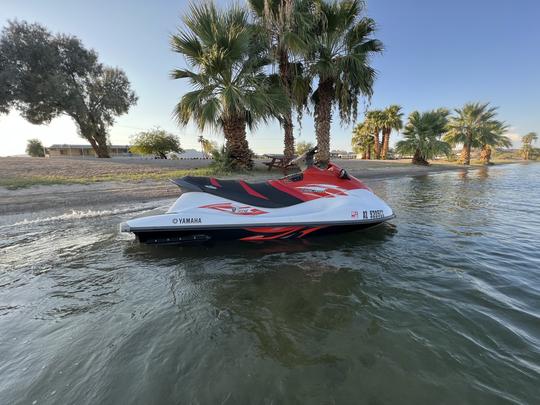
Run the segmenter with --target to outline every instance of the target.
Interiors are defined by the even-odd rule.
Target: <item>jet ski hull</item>
[[[167,213],[133,219],[121,225],[121,231],[134,233],[140,242],[151,244],[180,244],[224,240],[257,241],[303,238],[311,236],[369,228],[394,218],[394,213],[388,205],[367,189],[351,190],[346,194],[312,200],[291,207],[279,208],[261,208],[224,199],[207,193],[191,192],[183,194],[171,207]]]
[[[297,239],[303,239],[308,237],[356,231],[372,228],[385,222],[394,216],[380,220],[354,223],[324,224],[298,224],[292,225],[232,227],[187,229],[165,228],[137,230],[129,228],[124,225],[124,231],[134,233],[139,241],[146,244],[158,244],[162,245],[173,244],[188,244],[203,243],[213,241],[219,241],[232,240],[254,242],[261,242],[274,240]]]

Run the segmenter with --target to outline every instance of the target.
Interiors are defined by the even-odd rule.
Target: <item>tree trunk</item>
[[[205,147],[202,141],[199,141],[199,142],[201,145],[201,151],[203,155],[203,158],[206,159],[207,159],[207,154],[205,150]]]
[[[98,149],[97,153],[99,158],[110,158],[110,155],[108,145],[105,143],[99,143],[98,141]]]
[[[429,165],[429,162],[426,161],[422,155],[420,150],[418,149],[416,149],[415,154],[414,154],[412,159],[412,163],[418,165],[425,165],[425,166]]]
[[[374,140],[374,145],[373,143],[374,149],[375,159],[380,159],[381,155],[381,145],[379,137],[379,128],[376,128],[375,127],[373,136]]]
[[[387,157],[389,146],[389,142],[391,131],[391,129],[385,128],[382,132],[383,137],[382,144],[382,148],[381,157],[383,160],[388,158]]]
[[[100,158],[110,158],[109,150],[105,139],[105,142],[103,143],[98,142],[97,137],[94,135],[83,135],[84,138],[88,140],[95,152],[97,157]]]
[[[83,126],[79,125],[82,136],[89,141],[96,154],[98,158],[110,158],[109,149],[107,143],[107,134],[104,132],[100,132],[92,125],[86,126],[84,127],[85,131],[83,131]]]
[[[103,126],[96,125],[96,120],[91,116],[85,115],[83,119],[79,114],[73,112],[69,114],[73,119],[79,128],[79,135],[90,143],[97,157],[102,158],[110,158],[108,145],[107,144],[107,134],[105,130],[103,130]]]
[[[108,145],[107,144],[107,135],[106,131],[102,129],[98,126],[98,128],[95,133],[94,136],[98,145],[98,157],[103,158],[110,158],[109,149]]]
[[[472,135],[469,134],[465,143],[464,143],[460,158],[460,163],[466,165],[470,165],[471,148],[472,142]]]
[[[367,150],[364,150],[362,154],[362,158],[360,159],[365,160],[367,159]]]
[[[366,152],[366,158],[367,160],[371,160],[371,146],[372,145],[368,146],[368,148]]]
[[[315,127],[318,149],[317,158],[322,167],[326,167],[328,165],[330,157],[330,137],[331,117],[333,85],[332,80],[325,80],[320,82],[318,88],[318,101],[315,107]]]
[[[234,169],[251,170],[253,167],[253,163],[251,153],[246,136],[246,123],[244,118],[238,115],[223,119],[223,126],[226,143],[226,149],[232,161],[232,165]]]
[[[293,129],[292,116],[290,111],[283,115],[284,140],[284,153],[285,159],[290,160],[294,158],[295,150],[295,142],[293,133]]]
[[[283,115],[284,143],[284,154],[285,158],[291,160],[294,156],[295,151],[294,142],[294,138],[292,116],[292,107],[289,107],[287,112]],[[279,55],[279,68],[281,84],[289,101],[291,100],[291,90],[290,63],[288,57],[288,52],[284,49],[282,49]]]
[[[490,146],[488,145],[483,145],[482,148],[481,152],[480,157],[484,165],[489,165],[490,163],[492,151]]]

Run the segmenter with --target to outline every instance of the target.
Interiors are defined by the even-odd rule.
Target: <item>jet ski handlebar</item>
[[[314,157],[318,149],[317,145],[307,151],[301,155],[297,157],[290,162],[291,164],[299,166],[301,170],[304,170],[314,165]]]
[[[315,165],[315,161],[314,157],[318,149],[317,145],[296,158],[290,161],[291,164],[296,165],[303,171],[306,169]],[[327,169],[335,173],[338,178],[347,180],[351,178],[345,169],[343,169],[331,163],[330,163]]]

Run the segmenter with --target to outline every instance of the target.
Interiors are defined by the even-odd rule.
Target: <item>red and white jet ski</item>
[[[151,244],[177,244],[218,240],[262,241],[301,238],[318,234],[339,232],[367,228],[380,224],[394,217],[392,209],[361,182],[331,162],[325,170],[313,165],[316,147],[298,158],[294,162],[305,170],[279,179],[256,183],[249,183],[242,180],[220,180],[210,177],[198,177],[188,176],[172,181],[181,188],[181,195],[166,213],[133,219],[121,224],[121,231],[134,233],[140,242]]]

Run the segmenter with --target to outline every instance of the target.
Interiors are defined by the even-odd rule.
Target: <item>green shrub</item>
[[[40,140],[38,139],[31,139],[27,141],[26,152],[29,156],[34,157],[43,157],[45,156],[44,147]]]
[[[211,153],[213,161],[210,166],[213,170],[219,173],[229,173],[233,171],[233,166],[234,162],[231,158],[230,154],[223,145],[220,149],[217,148],[212,150]]]
[[[141,132],[133,136],[132,139],[133,146],[129,149],[133,153],[145,155],[153,155],[165,159],[167,158],[167,153],[171,152],[182,153],[183,151],[180,145],[180,142],[177,136],[158,127],[151,130]]]

